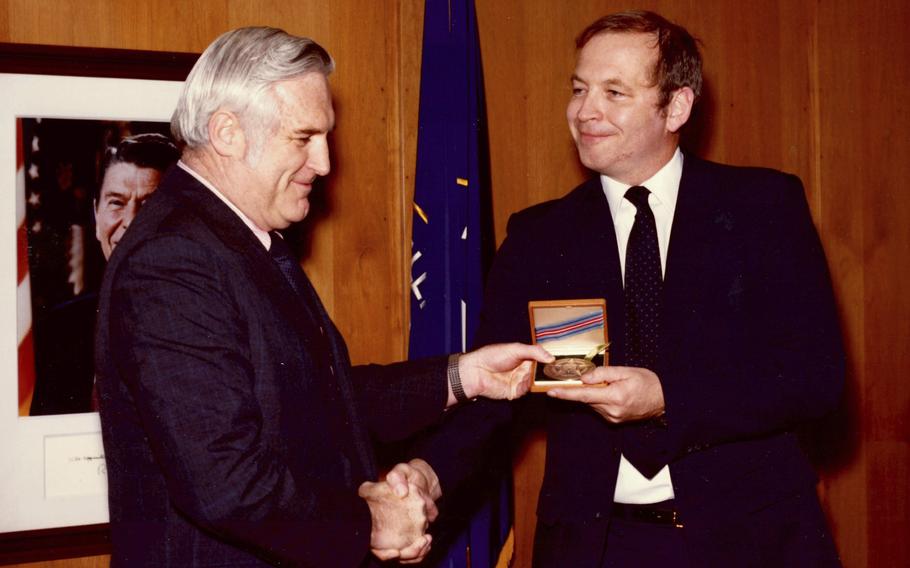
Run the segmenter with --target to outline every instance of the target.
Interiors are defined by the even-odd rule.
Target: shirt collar
[[[683,167],[683,155],[678,146],[673,155],[667,163],[650,178],[639,185],[646,187],[657,200],[657,204],[666,204],[671,206],[671,210],[675,209]],[[605,175],[600,175],[601,183],[610,208],[611,215],[615,221],[618,212],[625,202],[624,195],[631,185],[620,182]],[[627,205],[634,207],[631,203]]]
[[[196,179],[213,193],[227,205],[244,223],[248,227],[267,250],[271,247],[271,238],[268,232],[263,230],[258,227],[238,208],[212,184],[206,179],[180,159],[177,165]]]

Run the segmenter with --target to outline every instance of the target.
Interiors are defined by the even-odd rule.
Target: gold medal
[[[582,375],[594,369],[595,366],[593,362],[584,358],[579,358],[572,357],[559,359],[551,363],[544,366],[544,374],[548,377],[555,380],[572,380],[580,378]]]

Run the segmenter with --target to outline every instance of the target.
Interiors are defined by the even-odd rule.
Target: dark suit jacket
[[[30,416],[93,412],[92,393],[94,382],[93,340],[97,305],[97,293],[89,292],[55,307],[34,325],[36,364],[35,389],[30,411]]]
[[[102,286],[96,344],[103,433],[108,472],[114,566],[259,566],[267,564],[344,567],[368,563],[371,522],[368,507],[356,493],[359,483],[377,476],[369,436],[385,439],[406,435],[440,415],[447,396],[444,358],[394,366],[351,369],[344,342],[315,296],[307,302],[296,296],[263,246],[228,206],[179,167],[164,179],[111,257]]]
[[[620,453],[643,457],[657,468],[669,463],[677,502],[697,565],[758,565],[761,546],[785,555],[786,544],[755,535],[753,513],[800,494],[809,496],[806,516],[822,548],[830,545],[814,494],[815,476],[792,431],[799,423],[828,413],[840,398],[844,376],[844,356],[827,267],[798,178],[766,169],[728,167],[686,155],[670,241],[665,275],[662,349],[656,370],[665,396],[667,427],[651,422],[614,427],[583,404],[547,400],[547,462],[538,508],[539,525],[574,524],[576,536],[585,533],[581,528],[605,524],[609,519]],[[611,364],[624,364],[623,287],[614,227],[599,178],[593,178],[560,199],[534,206],[513,216],[489,277],[478,342],[529,341],[528,300],[606,298]],[[459,409],[449,417],[442,431],[443,442],[423,452],[440,475],[444,490],[457,486],[468,471],[461,463],[472,460],[491,431],[510,419],[513,405],[486,402]],[[556,550],[576,566],[598,566],[605,530],[595,529],[601,540],[582,543],[582,551]],[[817,546],[811,535],[799,547]],[[766,565],[783,565],[770,556]],[[787,520],[769,521],[778,528]]]

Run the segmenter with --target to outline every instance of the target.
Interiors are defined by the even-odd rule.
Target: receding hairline
[[[577,80],[578,82],[588,83],[577,75],[577,63],[582,51],[589,46],[596,38],[611,35],[624,35],[631,36],[635,35],[644,36],[650,36],[654,43],[649,43],[647,39],[644,40],[650,50],[650,60],[646,67],[648,82],[646,86],[651,87],[660,85],[659,76],[659,66],[660,58],[659,37],[656,32],[644,32],[637,30],[603,30],[590,36],[584,45],[576,48],[576,68],[570,77],[570,83]],[[631,87],[629,83],[618,78],[609,78],[602,81],[598,81],[598,84],[613,84]]]

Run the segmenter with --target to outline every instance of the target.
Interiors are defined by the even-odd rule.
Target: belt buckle
[[[676,528],[684,528],[684,524],[681,523],[679,517],[679,513],[675,510],[674,509],[671,513],[671,521],[675,529]]]
[[[640,522],[657,524],[677,528],[684,528],[684,524],[681,521],[679,513],[674,509],[659,508],[647,505],[635,505],[615,504],[614,509],[619,517]]]
[[[659,510],[641,511],[645,514],[641,516],[659,524],[671,525],[675,528],[683,528],[684,526],[680,521],[679,513],[675,510]]]

